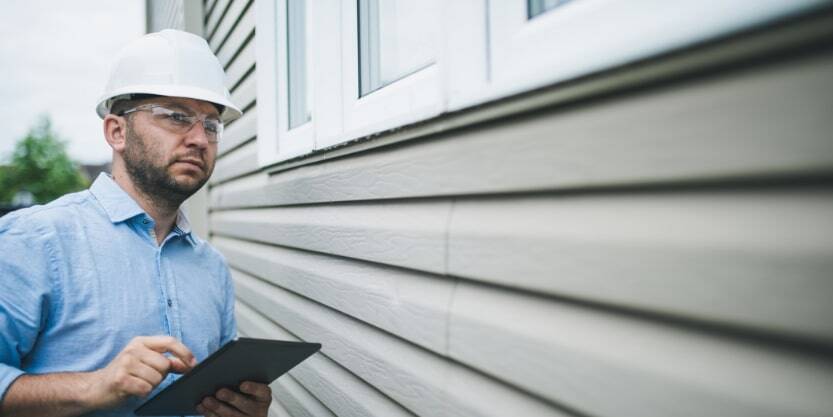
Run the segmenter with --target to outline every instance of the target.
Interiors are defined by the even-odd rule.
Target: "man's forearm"
[[[0,406],[0,416],[43,416],[70,417],[82,415],[95,410],[116,408],[131,396],[146,397],[171,372],[184,373],[190,370],[196,363],[196,359],[188,348],[171,336],[140,336],[132,339],[107,366],[93,372],[57,373],[38,375],[23,375],[11,384]],[[164,354],[172,353],[170,358]]]
[[[90,389],[90,373],[53,373],[39,375],[23,375],[16,379],[9,388],[0,406],[0,416],[6,417],[11,416],[20,417],[39,416],[72,417],[82,415],[95,409],[87,400]]]

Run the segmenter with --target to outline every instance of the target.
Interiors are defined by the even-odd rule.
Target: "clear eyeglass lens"
[[[204,131],[210,140],[214,141],[218,141],[223,131],[223,124],[219,119],[213,118],[199,119],[198,117],[162,107],[155,106],[150,109],[154,117],[164,122],[166,127],[172,132],[180,134],[188,132],[198,121],[202,121]]]
[[[206,131],[211,133],[217,135],[221,134],[223,130],[223,124],[217,119],[204,119],[203,126]]]

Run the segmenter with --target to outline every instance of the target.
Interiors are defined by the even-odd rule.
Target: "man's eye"
[[[188,115],[181,113],[174,112],[174,113],[169,114],[168,117],[171,121],[182,124],[190,124],[190,118]]]
[[[218,124],[216,123],[205,123],[204,126],[205,130],[209,132],[214,134],[218,133],[219,129]]]

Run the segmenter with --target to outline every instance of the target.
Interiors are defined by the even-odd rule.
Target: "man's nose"
[[[205,129],[202,121],[197,121],[186,134],[186,145],[191,146],[196,146],[202,148],[208,147],[211,142],[211,139]]]

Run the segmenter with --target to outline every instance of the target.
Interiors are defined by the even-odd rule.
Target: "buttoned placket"
[[[176,295],[177,294],[176,281],[173,271],[164,263],[164,256],[167,243],[179,235],[176,229],[167,236],[160,245],[157,241],[154,229],[155,223],[153,219],[145,215],[141,222],[146,233],[145,235],[154,248],[155,263],[156,269],[156,280],[160,291],[161,305],[164,314],[162,318],[164,325],[167,334],[181,340],[182,338],[182,332],[181,323],[179,319],[179,307]]]

